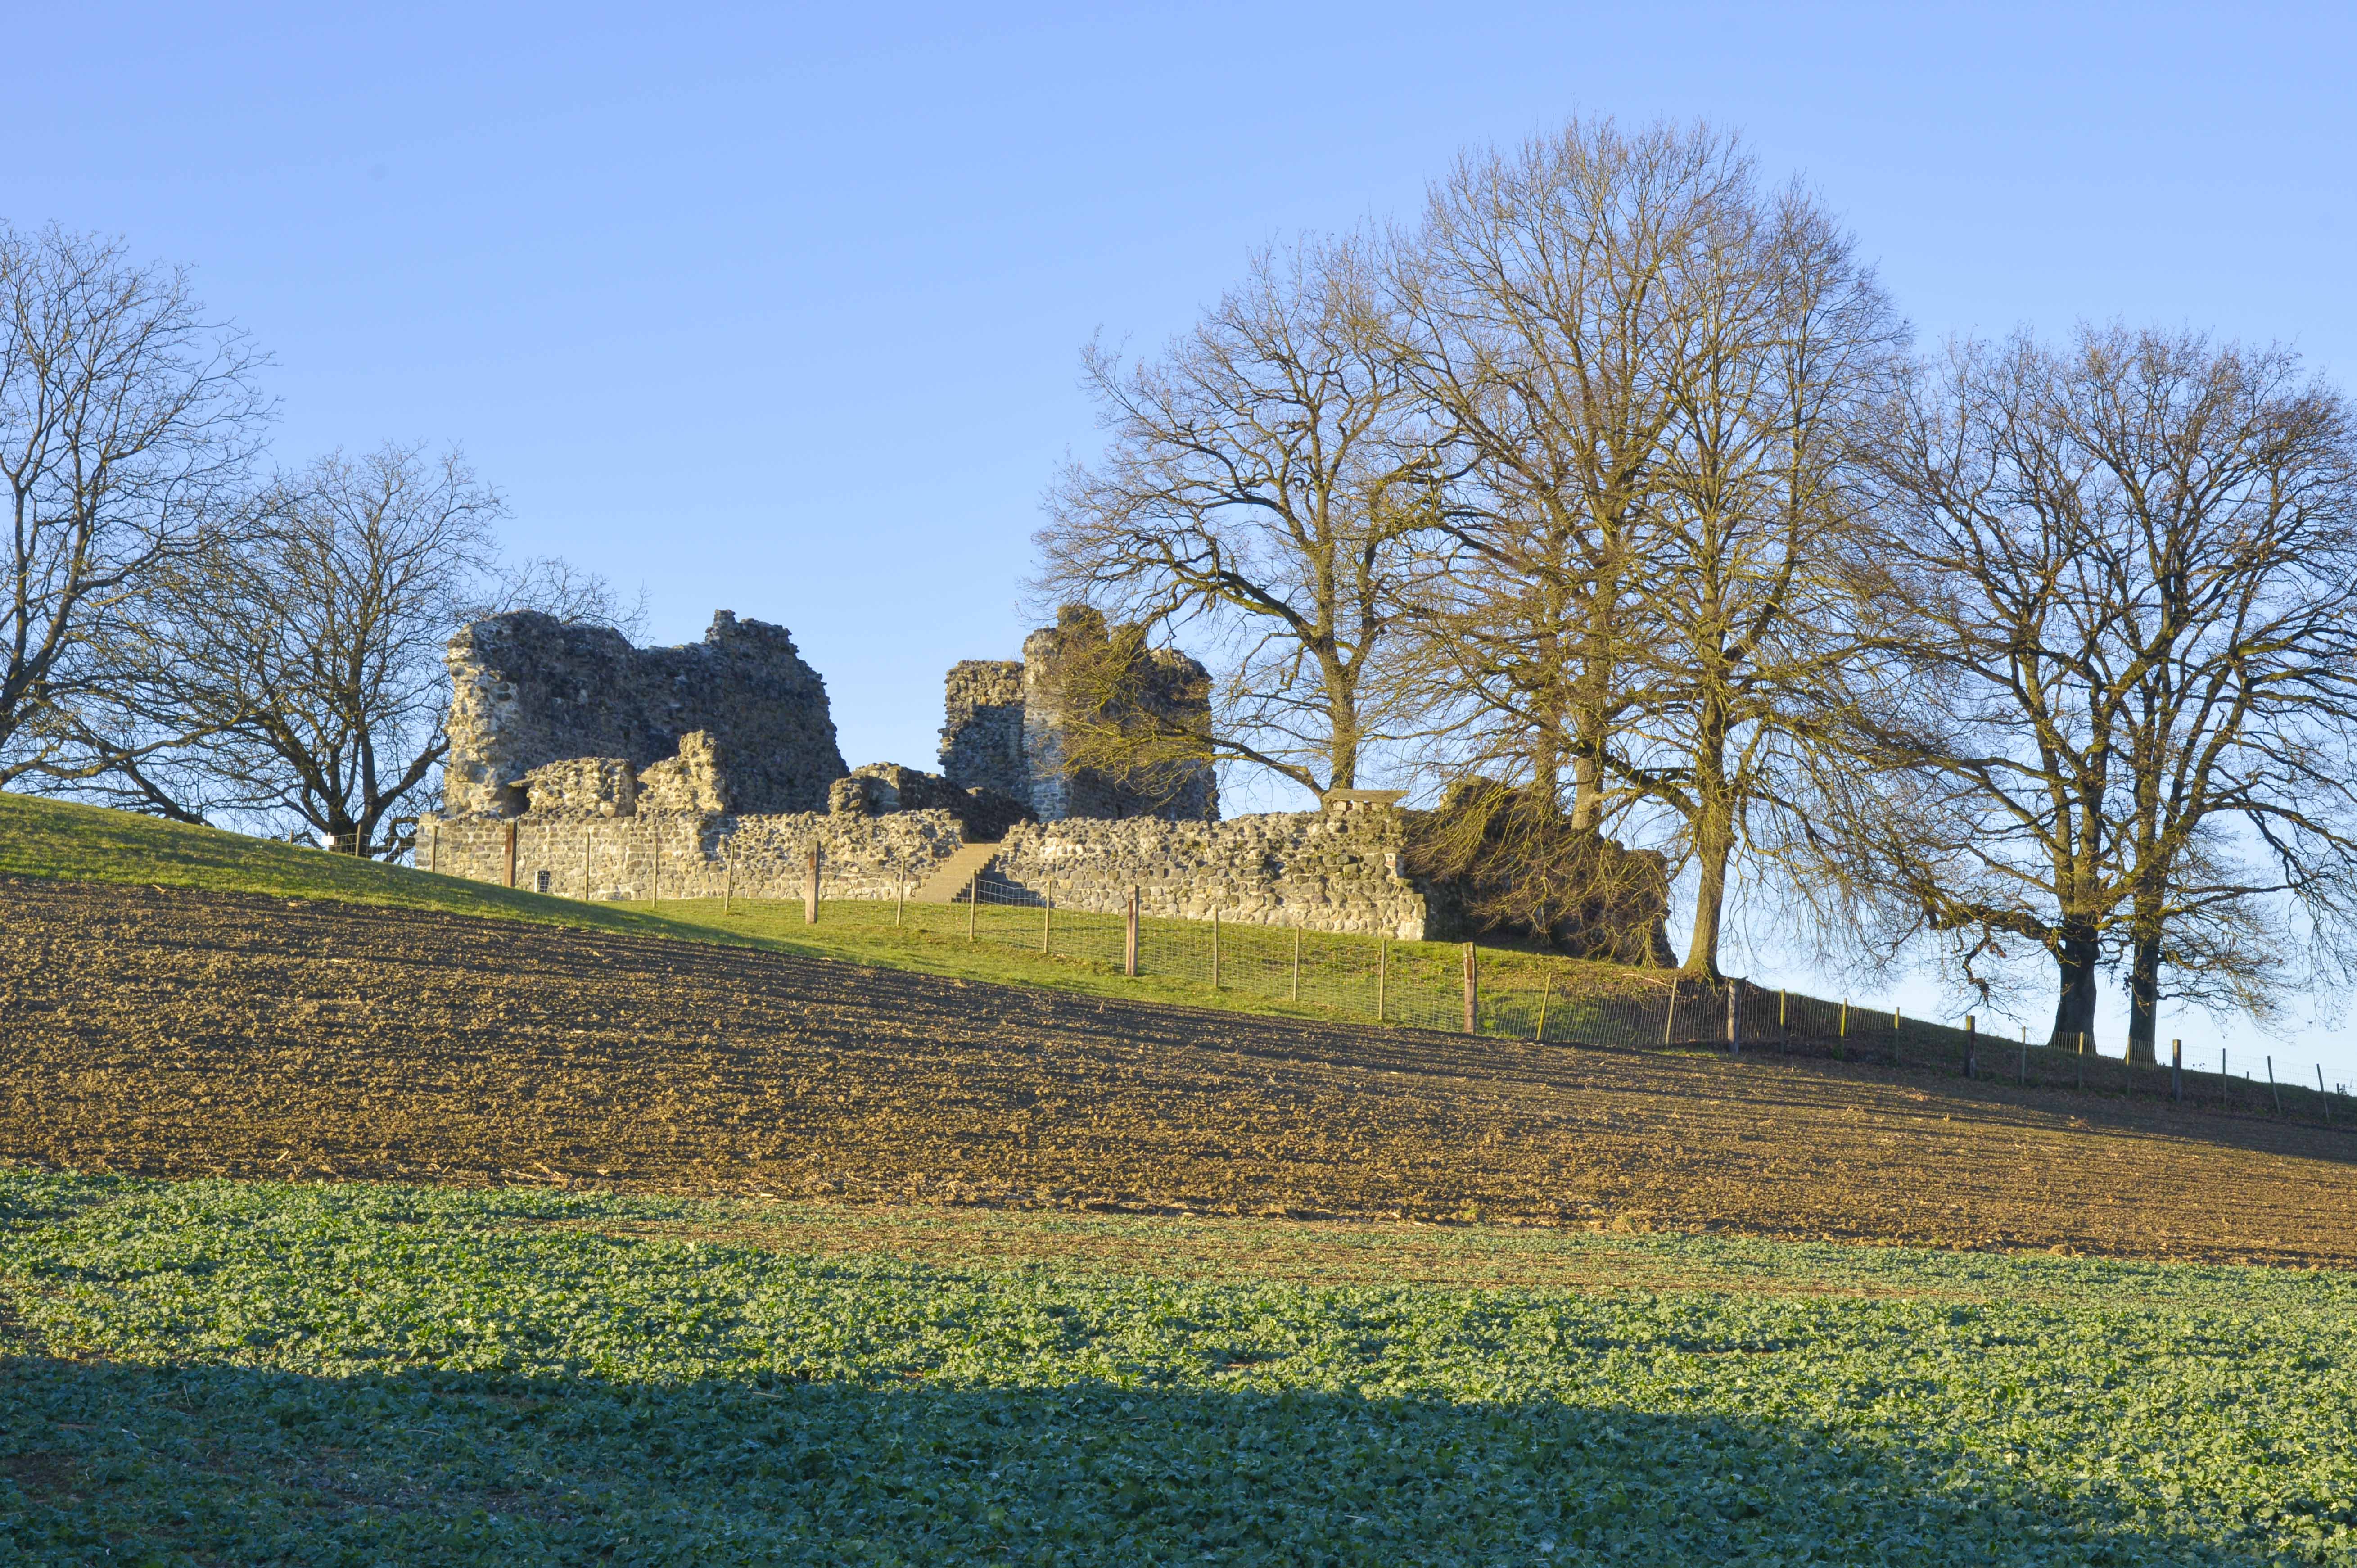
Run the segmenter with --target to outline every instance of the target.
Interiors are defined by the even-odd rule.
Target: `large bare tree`
[[[156,575],[211,550],[235,510],[268,408],[251,379],[260,360],[240,335],[209,317],[191,295],[184,269],[134,263],[118,243],[51,229],[30,234],[0,224],[0,485],[7,510],[5,546],[0,546],[0,787],[28,777],[54,783],[89,778],[122,759],[125,746],[157,746],[183,737],[145,726],[125,740],[122,656],[145,635],[135,608]]]
[[[1295,244],[1254,256],[1246,281],[1158,358],[1133,365],[1096,346],[1084,354],[1084,382],[1099,403],[1108,446],[1094,464],[1070,464],[1049,497],[1049,523],[1038,537],[1044,565],[1036,586],[1044,601],[1083,600],[1119,621],[1163,637],[1189,629],[1220,660],[1212,755],[1260,766],[1314,792],[1355,787],[1368,746],[1383,736],[1367,675],[1391,628],[1398,560],[1405,540],[1426,520],[1437,474],[1417,401],[1392,354],[1380,249],[1364,236]],[[1119,768],[1125,757],[1094,753],[1147,746],[1204,747],[1199,731],[1138,734],[1135,722],[1083,740],[1074,762]],[[1151,705],[1127,705],[1133,722]]]
[[[1429,720],[1426,755],[1437,770],[1494,769],[1527,787],[1497,797],[1544,817],[1568,793],[1567,827],[1592,832],[1612,820],[1659,826],[1698,871],[1689,966],[1716,976],[1734,855],[1777,847],[1773,821],[1795,818],[1794,753],[1817,749],[1815,714],[1840,687],[1855,648],[1837,541],[1854,526],[1856,446],[1904,332],[1848,239],[1804,191],[1763,192],[1739,144],[1706,127],[1656,126],[1633,135],[1603,123],[1464,163],[1435,194],[1415,272],[1405,279],[1405,360],[1462,455],[1463,468],[1421,558],[1400,671]],[[1552,836],[1545,821],[1513,831],[1534,844]]]
[[[1862,866],[1922,929],[1946,933],[1966,978],[2023,941],[2057,966],[2053,1044],[2093,1039],[2099,973],[2108,957],[2125,955],[2130,972],[2132,1057],[2150,1060],[2166,965],[2177,963],[2187,995],[2266,1013],[2268,984],[2287,956],[2277,908],[2290,899],[2327,952],[2346,934],[2357,845],[2352,725],[2357,719],[2357,449],[2346,404],[2278,350],[2220,349],[2195,336],[2083,328],[2068,346],[1967,344],[1912,376],[1885,439],[1883,522],[1860,570],[1872,575],[1895,674],[1868,757],[1904,801],[1861,840]]]
[[[2082,333],[2059,380],[2057,421],[2098,475],[2084,501],[2098,516],[2093,550],[2115,613],[2114,677],[2127,682],[2128,808],[2114,834],[2130,890],[2120,941],[2127,974],[2130,1059],[2154,1060],[2159,1002],[2168,993],[2264,1016],[2274,1011],[2272,982],[2303,969],[2268,903],[2287,898],[2311,937],[2306,955],[2343,974],[2357,886],[2357,421],[2338,392],[2302,374],[2288,350],[2215,346],[2196,334],[2109,329]]]
[[[1497,768],[1544,803],[1569,790],[1572,826],[1598,829],[1609,813],[1607,747],[1625,709],[1630,616],[1643,532],[1657,498],[1692,339],[1684,311],[1689,254],[1749,208],[1751,166],[1730,137],[1663,125],[1628,135],[1608,123],[1578,124],[1513,151],[1468,156],[1433,192],[1418,242],[1396,285],[1407,329],[1397,352],[1462,456],[1463,473],[1414,593],[1418,637],[1401,671],[1441,770]]]
[[[1676,408],[1637,538],[1623,718],[1603,752],[1608,769],[1627,790],[1670,820],[1696,872],[1686,966],[1715,978],[1738,851],[1794,881],[1816,860],[1809,811],[1862,655],[1846,557],[1861,524],[1863,446],[1872,413],[1889,385],[1905,330],[1847,237],[1812,198],[1795,188],[1721,220],[1684,257],[1678,318],[1684,336],[1665,389]]]
[[[465,620],[507,608],[541,608],[569,618],[612,622],[619,613],[603,582],[545,558],[502,572],[492,527],[505,507],[454,452],[432,458],[418,447],[389,446],[359,457],[336,453],[269,485],[253,504],[253,522],[236,540],[173,571],[146,600],[157,663],[142,678],[172,725],[208,737],[123,763],[102,785],[124,802],[195,821],[220,815],[263,823],[356,855],[397,856],[410,846],[418,800],[447,751],[445,643]]]

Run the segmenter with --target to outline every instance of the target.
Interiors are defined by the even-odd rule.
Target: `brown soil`
[[[333,904],[0,878],[0,1161],[153,1174],[579,1183],[627,1190],[816,1197],[849,1201],[1607,1225],[2219,1260],[2357,1265],[2357,1132],[1824,1063],[1610,1053],[1126,1004],[688,943]]]

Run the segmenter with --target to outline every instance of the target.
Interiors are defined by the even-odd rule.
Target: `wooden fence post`
[[[651,905],[659,908],[660,899],[660,865],[661,839],[660,827],[650,824]]]
[[[508,819],[504,825],[504,871],[505,886],[511,889],[516,886],[518,824],[514,819]]]
[[[1297,925],[1292,931],[1292,950],[1290,992],[1290,1000],[1297,1004],[1299,997],[1301,940],[1300,929]]]
[[[1042,944],[1041,950],[1043,954],[1051,954],[1052,930],[1052,903],[1043,897],[1042,904]]]
[[[1211,946],[1210,965],[1211,988],[1216,992],[1220,986],[1220,930],[1218,911],[1214,908],[1211,917]]]
[[[1478,1033],[1478,981],[1476,950],[1474,942],[1469,941],[1464,945],[1463,974],[1464,1032],[1472,1035]]]
[[[1668,998],[1668,1004],[1662,1044],[1666,1047],[1671,1044],[1674,1036],[1674,1012],[1678,995],[1680,976],[1674,972]]]
[[[733,841],[724,840],[721,847],[724,864],[724,916],[730,914],[733,907]]]
[[[978,903],[979,899],[979,872],[970,879],[968,897],[969,911],[969,927],[968,933],[970,944],[975,940]]]
[[[2080,1090],[2084,1090],[2084,1068],[2088,1036],[2084,1030],[2077,1032],[2077,1048],[2074,1054],[2075,1078],[2074,1088]]]
[[[1388,937],[1379,937],[1377,986],[1378,999],[1378,1023],[1387,1022],[1387,972]]]
[[[2322,1109],[2325,1124],[2330,1126],[2330,1101],[2320,1062],[2316,1065],[2319,1082],[2319,1102]]]
[[[2279,1088],[2272,1071],[2272,1058],[2271,1054],[2266,1057],[2266,1067],[2276,1113],[2279,1117],[2282,1113],[2282,1105]]]
[[[1729,980],[1727,1010],[1727,1037],[1730,1056],[1739,1056],[1741,1046],[1740,1021],[1740,988],[1742,983],[1738,980]]]
[[[1787,990],[1779,989],[1779,1031],[1781,1053],[1790,1056],[1790,1035],[1787,1014],[1789,994]]]
[[[428,861],[426,868],[430,873],[438,871],[438,822],[429,827],[428,844]]]
[[[589,901],[592,897],[592,843],[593,829],[585,825],[584,831],[582,865],[584,886],[582,896],[583,901]]]
[[[1892,1036],[1890,1047],[1890,1058],[1893,1065],[1897,1065],[1899,1061],[1902,1014],[1900,1008],[1895,1006],[1893,1011],[1892,1025]]]
[[[1976,1016],[1968,1015],[1965,1023],[1966,1042],[1964,1047],[1964,1077],[1968,1080],[1975,1079],[1975,1071]]]
[[[905,881],[895,881],[895,925],[896,929],[902,925],[906,888],[907,885]]]
[[[1534,1036],[1534,1043],[1544,1043],[1552,992],[1553,977],[1551,970],[1547,974],[1537,1024]]]
[[[1125,972],[1126,977],[1136,978],[1139,967],[1139,889],[1134,886],[1129,890],[1125,909]]]
[[[1841,1004],[1838,1023],[1835,1055],[1835,1059],[1846,1059],[1846,1050],[1847,1017],[1849,1007],[1848,999],[1845,998]]]
[[[2171,1077],[2171,1099],[2174,1103],[2182,1103],[2182,1047],[2180,1039],[2172,1039]]]
[[[807,871],[805,895],[805,924],[818,924],[821,889],[820,872],[820,851],[814,843],[807,849]]]

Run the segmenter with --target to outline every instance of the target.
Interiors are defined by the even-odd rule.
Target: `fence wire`
[[[1220,921],[1142,918],[1137,921],[1137,975],[1178,980],[1342,1019],[1587,1047],[1803,1056],[1938,1070],[2029,1087],[2065,1088],[2357,1124],[2357,1102],[2346,1086],[2276,1081],[2263,1054],[2241,1063],[2242,1076],[2187,1059],[2181,1069],[2052,1047],[1736,980],[1709,983],[1514,950]],[[969,940],[1127,972],[1127,913],[1068,908],[986,871],[946,904],[824,898],[821,921]]]

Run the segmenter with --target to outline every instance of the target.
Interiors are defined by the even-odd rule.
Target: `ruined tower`
[[[1174,821],[1218,821],[1217,773],[1194,739],[1209,736],[1209,675],[1199,662],[1171,650],[1145,650],[1087,607],[1070,606],[1060,614],[1058,625],[1035,631],[1025,640],[1022,660],[962,661],[948,672],[941,754],[942,773],[955,784],[996,789],[1028,805],[1039,821],[1153,817]],[[1084,721],[1092,734],[1126,727],[1154,737],[1119,766],[1072,766],[1076,735]]]
[[[511,613],[475,621],[453,636],[445,657],[453,681],[443,812],[449,817],[518,815],[527,807],[526,775],[545,765],[577,759],[615,759],[641,774],[677,756],[682,800],[726,798],[726,809],[753,812],[825,811],[831,781],[845,775],[823,681],[800,656],[786,628],[719,611],[700,644],[640,650],[611,628],[570,624],[537,612]],[[683,736],[703,735],[694,757],[681,757]],[[662,789],[669,774],[657,770],[647,782]]]

